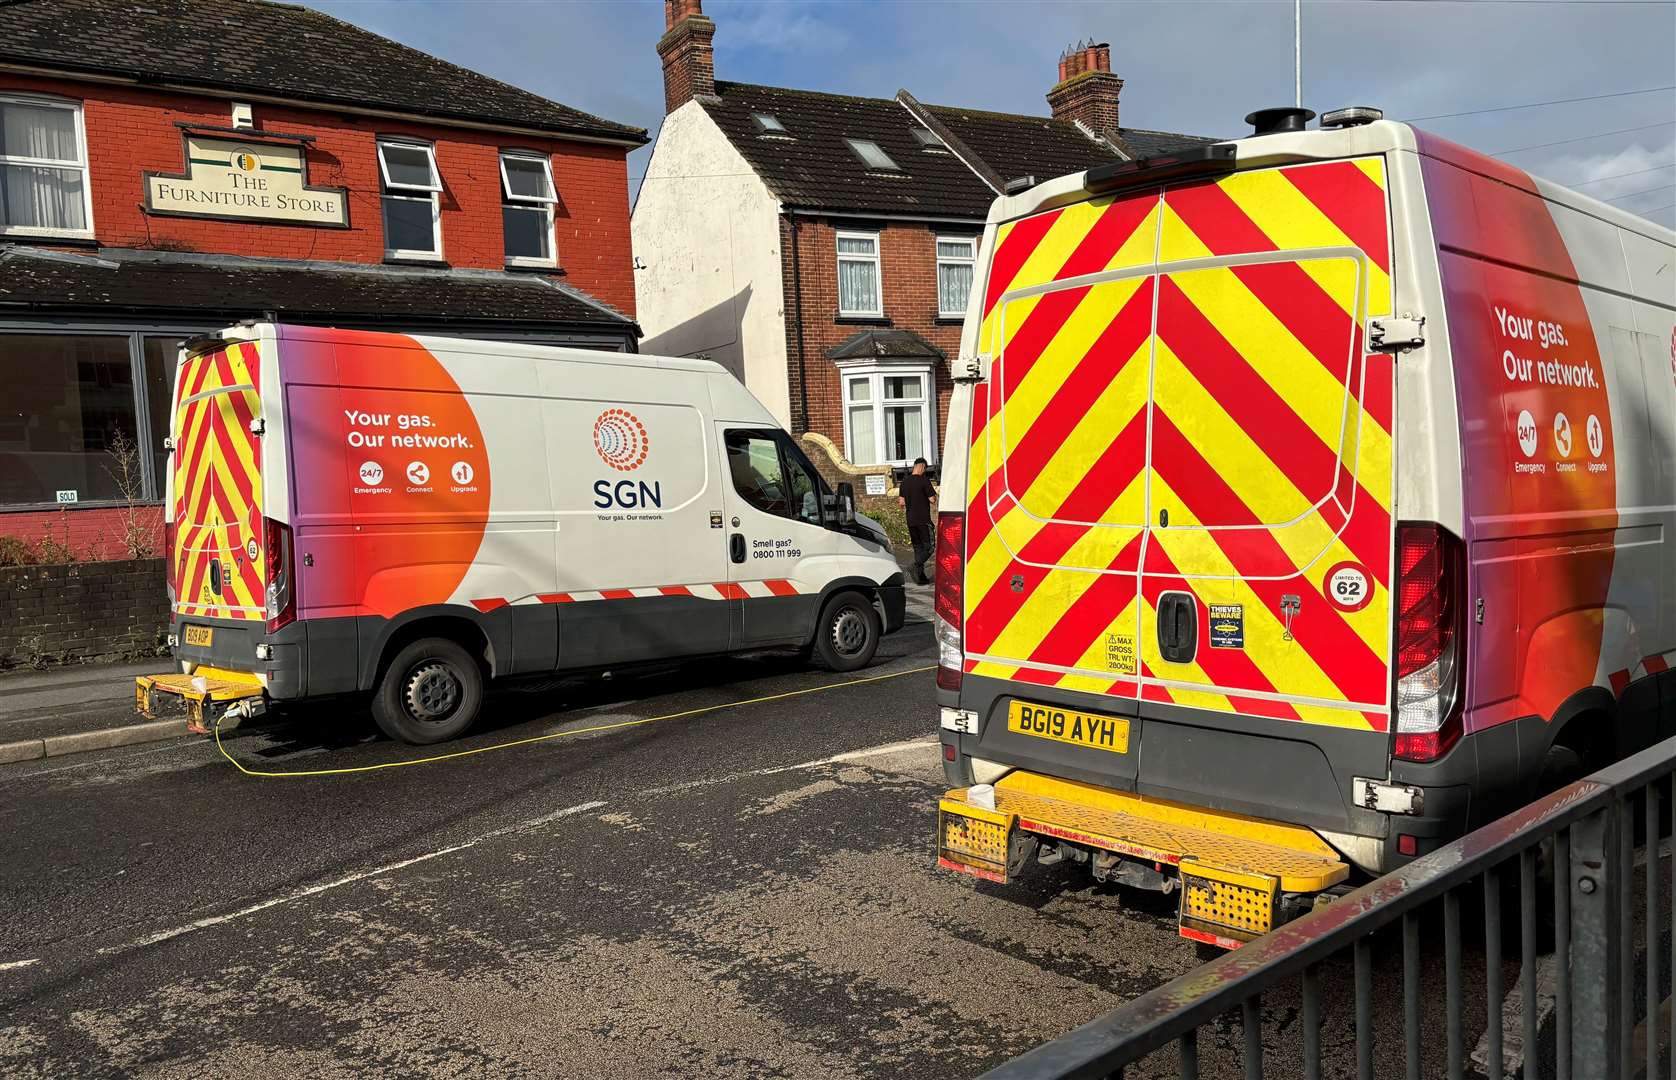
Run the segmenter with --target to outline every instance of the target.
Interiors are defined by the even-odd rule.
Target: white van
[[[644,661],[776,648],[800,649],[836,671],[859,669],[904,621],[904,578],[881,528],[856,512],[846,484],[834,492],[765,408],[720,366],[703,361],[263,323],[186,344],[179,359],[166,505],[173,651],[198,687],[226,688],[214,697],[292,700],[371,690],[376,721],[394,739],[428,744],[460,735],[479,715],[485,679],[503,675],[616,668]]]
[[[1254,137],[1062,177],[994,202],[983,242],[947,431],[936,572],[942,733],[949,780],[937,837],[942,866],[1004,882],[1038,853],[1087,864],[1098,879],[1181,892],[1181,933],[1199,941],[1236,946],[1361,874],[1379,874],[1462,835],[1549,789],[1676,732],[1676,245],[1670,230],[1368,110],[1342,110],[1306,131],[1307,109],[1253,113]]]

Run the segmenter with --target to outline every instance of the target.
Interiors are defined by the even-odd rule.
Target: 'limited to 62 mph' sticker
[[[1368,574],[1361,565],[1353,562],[1341,562],[1330,569],[1326,576],[1324,586],[1328,600],[1343,611],[1358,611],[1366,607],[1372,600],[1372,584]]]

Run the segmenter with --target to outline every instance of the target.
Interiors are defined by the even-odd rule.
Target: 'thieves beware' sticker
[[[1335,607],[1348,612],[1360,611],[1371,602],[1373,594],[1371,578],[1363,567],[1358,563],[1346,561],[1334,565],[1325,576],[1323,588],[1328,599]]]
[[[1223,648],[1244,649],[1244,632],[1243,605],[1214,605],[1208,605],[1209,615],[1209,643],[1212,648]]]

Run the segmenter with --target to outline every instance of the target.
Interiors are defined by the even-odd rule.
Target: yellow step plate
[[[186,702],[190,718],[189,727],[202,733],[203,714],[207,703],[225,703],[263,695],[264,688],[259,678],[251,673],[200,666],[193,674],[169,673],[136,677],[135,706],[146,717],[154,716],[157,694],[163,694],[182,698]]]
[[[987,823],[1012,825],[1040,836],[1063,839],[1141,859],[1179,867],[1186,873],[1204,877],[1220,869],[1240,883],[1273,877],[1280,891],[1308,893],[1326,889],[1346,879],[1349,868],[1326,843],[1308,828],[1191,806],[1017,770],[995,784],[995,811],[966,805],[966,788],[949,791],[940,802],[940,840],[951,831],[946,823],[950,815],[967,816]],[[988,829],[983,852],[970,851],[986,870],[995,870],[993,829]]]

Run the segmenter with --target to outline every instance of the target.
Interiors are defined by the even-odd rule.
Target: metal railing
[[[1504,1009],[1515,1013],[1523,1079],[1606,1080],[1676,1076],[1668,1019],[1660,1046],[1660,1008],[1676,966],[1676,938],[1660,899],[1662,878],[1676,899],[1676,854],[1661,865],[1659,837],[1676,833],[1675,737],[1543,798],[987,1073],[984,1080],[1043,1080],[1135,1076],[1265,1075],[1265,1051],[1276,1076],[1350,1076],[1364,1079],[1379,1075],[1463,1078],[1469,1065],[1465,1039],[1483,1008],[1477,1068],[1494,1080],[1510,1073],[1504,1061]],[[1504,988],[1504,887],[1517,890],[1519,969],[1514,1002]],[[1482,957],[1483,998],[1469,992],[1462,969]],[[1395,965],[1400,938],[1401,1033],[1396,1032]],[[1435,974],[1438,921],[1441,925],[1443,995],[1438,997]],[[1325,1044],[1330,1060],[1323,1065],[1323,1024],[1330,1019],[1345,1029]],[[1287,1002],[1265,1024],[1265,994]],[[1553,973],[1552,990],[1538,985],[1539,957]],[[1637,941],[1643,945],[1644,985],[1636,987]],[[1323,983],[1353,985],[1349,995],[1324,992]],[[1462,949],[1482,930],[1482,953]],[[1637,850],[1645,854],[1639,887]],[[1386,985],[1376,1002],[1375,975]]]

